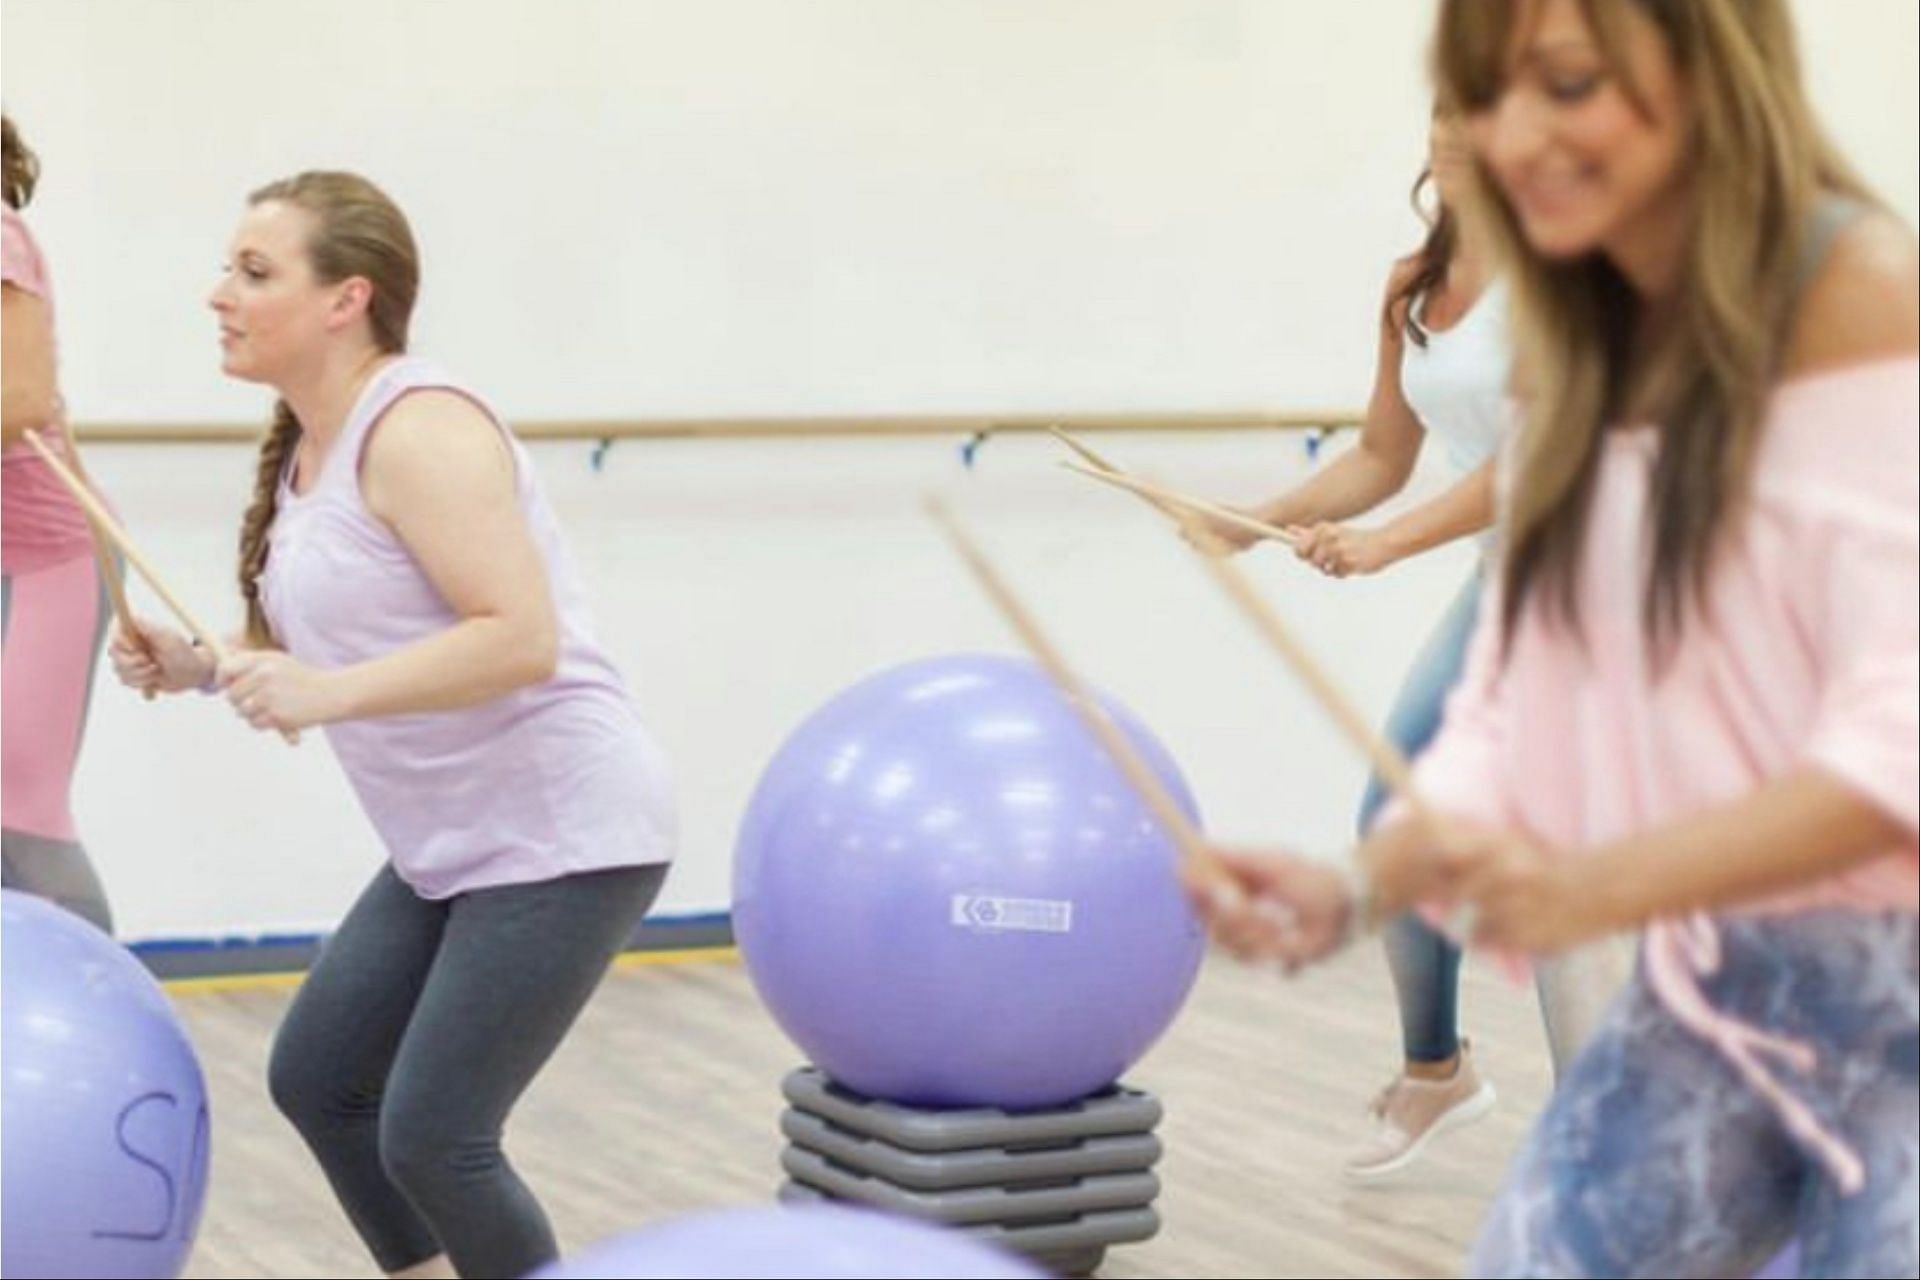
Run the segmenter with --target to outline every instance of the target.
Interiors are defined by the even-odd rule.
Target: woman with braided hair
[[[279,1032],[269,1072],[272,1094],[314,1151],[355,1228],[384,1270],[399,1275],[521,1276],[558,1256],[543,1210],[500,1150],[507,1113],[563,1036],[660,888],[673,850],[675,820],[665,765],[619,676],[590,633],[583,591],[525,451],[475,390],[406,349],[420,266],[402,213],[375,185],[351,173],[307,172],[255,191],[231,244],[226,273],[212,297],[227,374],[271,386],[279,395],[241,535],[240,583],[247,609],[247,642],[220,664],[175,632],[150,623],[112,653],[122,680],[141,689],[218,688],[252,727],[277,733],[323,726],[389,857],[323,948]]]

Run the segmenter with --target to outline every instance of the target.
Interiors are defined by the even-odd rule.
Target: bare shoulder
[[[497,438],[500,434],[485,409],[470,397],[450,388],[425,387],[404,392],[386,411],[373,435],[375,441],[386,439],[404,446],[404,442],[425,438],[438,442],[469,436],[479,439]]]
[[[1424,267],[1424,263],[1420,254],[1414,253],[1399,258],[1394,261],[1388,274],[1383,293],[1383,301],[1390,301],[1412,285]]]
[[[35,323],[45,323],[46,308],[43,297],[10,278],[0,283],[0,301],[9,316],[32,317]]]
[[[480,404],[454,390],[424,387],[404,394],[384,413],[369,438],[362,457],[363,490],[376,512],[396,500],[410,505],[418,496],[435,494],[443,498],[489,492],[511,494],[514,465],[503,434]]]
[[[369,465],[394,461],[404,466],[419,461],[449,462],[461,457],[506,458],[505,440],[487,412],[470,397],[447,388],[423,388],[406,392],[388,408],[373,431],[365,450]]]
[[[1416,252],[1405,255],[1394,260],[1386,282],[1386,292],[1390,294],[1404,287],[1414,279],[1424,266],[1422,255]]]
[[[1875,211],[1854,221],[1841,232],[1799,303],[1788,345],[1784,371],[1790,376],[1808,374],[1859,363],[1920,352],[1920,247],[1912,230],[1891,213]]]
[[[1423,266],[1421,256],[1417,253],[1396,259],[1388,274],[1382,294],[1382,323],[1388,337],[1393,338],[1399,334],[1406,321],[1407,308],[1411,300],[1401,296],[1415,281]]]

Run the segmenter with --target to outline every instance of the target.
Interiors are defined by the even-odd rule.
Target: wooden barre
[[[1143,412],[1044,414],[817,415],[774,417],[579,419],[530,421],[515,425],[515,435],[524,440],[592,442],[633,439],[781,439],[938,436],[1042,433],[1063,424],[1078,432],[1152,432],[1332,429],[1359,425],[1362,416],[1354,410],[1297,411]],[[72,424],[69,429],[78,440],[120,444],[257,444],[265,429],[264,423],[154,422],[102,422]]]

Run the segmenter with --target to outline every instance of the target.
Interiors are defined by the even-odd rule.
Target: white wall
[[[1421,0],[1344,3],[1166,3],[1161,0],[491,0],[7,0],[6,95],[49,166],[37,221],[72,302],[64,335],[82,414],[101,419],[257,417],[258,397],[213,376],[213,327],[200,305],[246,191],[300,167],[352,166],[386,184],[416,222],[429,274],[419,340],[453,365],[480,368],[509,412],[550,417],[710,412],[895,411],[1062,406],[1237,407],[1351,398],[1356,380],[1346,335],[1364,326],[1388,257],[1410,239],[1404,196],[1425,145]]]
[[[246,189],[303,166],[353,166],[381,179],[411,212],[428,258],[417,344],[478,382],[518,418],[686,414],[1272,408],[1358,405],[1366,394],[1373,314],[1386,261],[1416,234],[1404,202],[1424,131],[1426,0],[549,0],[6,0],[3,96],[47,163],[33,215],[59,279],[66,391],[79,420],[260,420],[260,393],[220,379],[203,300]],[[541,445],[535,454],[586,570],[607,640],[679,765],[686,849],[662,910],[724,907],[733,824],[761,763],[800,716],[874,667],[937,650],[1007,646],[998,623],[915,511],[920,491],[949,484],[1088,673],[1132,703],[1177,751],[1216,827],[1232,836],[1337,843],[1360,783],[1360,765],[1148,516],[1051,471],[1043,441],[1001,439],[966,473],[953,440],[624,443],[595,474],[585,445]],[[210,701],[148,707],[102,686],[79,782],[80,816],[131,937],[310,928],[336,916],[378,855],[323,745],[292,751],[245,733]],[[1802,5],[1810,72],[1835,134],[1909,218],[1916,213],[1916,17],[1908,0]],[[239,448],[96,447],[90,462],[144,542],[202,612],[230,616],[230,546],[250,460]],[[1415,646],[1466,568],[1463,552],[1433,556],[1379,580],[1328,584],[1267,552],[1250,562],[1371,712],[1383,711]],[[1276,433],[1112,439],[1111,450],[1172,480],[1232,497],[1282,484],[1304,466],[1299,438]]]
[[[1214,827],[1250,838],[1283,835],[1331,848],[1343,837],[1361,768],[1151,514],[1054,469],[1051,443],[1020,437],[992,440],[967,473],[953,441],[621,444],[596,475],[586,445],[539,445],[535,458],[581,559],[603,634],[677,766],[685,850],[661,911],[724,908],[735,823],[757,775],[785,733],[834,692],[882,666],[930,653],[1013,646],[1010,637],[917,508],[923,491],[946,489],[1086,674],[1134,706],[1180,758]],[[322,742],[291,749],[245,730],[217,700],[192,697],[149,706],[103,683],[79,782],[78,809],[131,936],[174,935],[312,926],[342,907],[379,857],[375,843]],[[1248,562],[1374,712],[1384,709],[1413,646],[1465,569],[1460,555],[1432,556],[1391,578],[1332,585],[1268,549]],[[213,614],[229,592],[227,520],[247,460],[240,449],[210,446],[177,449],[95,448],[91,464],[191,603]],[[1102,440],[1115,455],[1179,482],[1233,495],[1298,473],[1304,462],[1298,437],[1281,434]]]

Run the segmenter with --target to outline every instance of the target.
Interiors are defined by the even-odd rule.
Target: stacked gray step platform
[[[864,1098],[808,1067],[790,1073],[781,1086],[789,1106],[782,1116],[784,1201],[839,1200],[863,1203],[952,1227],[1027,1255],[1063,1275],[1085,1275],[1099,1265],[1108,1246],[1147,1239],[1158,1230],[1156,1164],[1162,1149],[1153,1131],[1163,1113],[1157,1100],[1143,1092],[1119,1086],[1063,1107],[1017,1114],[990,1108],[926,1110]]]

